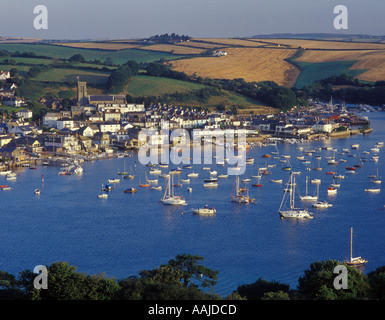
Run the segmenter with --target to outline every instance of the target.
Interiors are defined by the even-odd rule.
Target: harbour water
[[[218,178],[219,188],[203,188],[203,179],[210,175],[203,167],[209,167],[220,174],[225,172],[227,168],[212,164],[193,165],[193,169],[183,169],[180,177],[185,179],[188,172],[199,172],[199,178],[190,178],[191,182],[175,189],[176,194],[185,196],[188,206],[167,206],[159,203],[164,192],[165,180],[149,173],[149,168],[140,164],[136,156],[129,158],[119,158],[83,163],[83,175],[58,175],[59,167],[42,166],[35,169],[19,168],[16,181],[7,181],[1,175],[0,184],[8,184],[13,190],[0,191],[1,214],[0,235],[0,270],[17,275],[21,271],[63,260],[76,266],[78,271],[93,274],[105,273],[109,277],[122,278],[137,275],[140,270],[151,269],[166,263],[178,254],[187,253],[203,256],[205,266],[219,271],[218,282],[213,291],[223,295],[229,294],[241,284],[251,283],[260,278],[286,283],[295,289],[299,278],[312,262],[334,259],[342,261],[349,253],[348,246],[350,227],[354,228],[354,255],[365,257],[369,261],[364,269],[365,273],[385,265],[385,212],[384,185],[373,185],[367,175],[378,174],[385,178],[385,167],[381,165],[385,148],[380,149],[378,162],[372,161],[372,149],[378,141],[385,141],[385,112],[366,113],[371,121],[372,133],[368,135],[357,135],[342,139],[334,139],[296,144],[278,144],[279,157],[289,155],[293,171],[302,171],[296,178],[297,186],[296,193],[304,194],[306,177],[321,179],[319,195],[321,200],[326,200],[334,206],[327,209],[315,209],[308,204],[309,209],[314,215],[314,219],[304,220],[280,219],[278,211],[283,195],[284,183],[288,181],[290,172],[282,170],[284,163],[273,157],[266,159],[261,156],[276,149],[272,146],[253,148],[246,155],[255,159],[240,179],[251,178],[251,182],[245,185],[256,204],[239,204],[229,201],[235,177]],[[298,147],[314,151],[321,156],[320,164],[322,171],[306,170],[306,165],[296,158],[303,155],[311,161],[310,168],[319,165],[313,155],[305,155]],[[333,175],[326,175],[329,170],[345,176],[335,196],[328,196],[326,189],[333,180]],[[98,199],[102,185],[112,178],[121,178],[107,199]],[[250,177],[258,172],[256,168],[275,164],[270,174],[261,178],[262,187],[252,187],[258,180]],[[207,205],[216,207],[216,216],[203,217],[193,214],[190,209]],[[150,179],[159,179],[162,191],[137,187],[145,181],[145,172]],[[355,175],[346,173],[345,167],[359,164],[359,156],[367,156],[362,168],[357,168]],[[135,175],[135,179],[124,179],[117,173],[125,169]],[[335,156],[336,160],[346,159],[336,165],[328,165],[325,157]],[[367,193],[364,188],[381,187],[380,193]],[[122,192],[129,187],[135,187],[139,192],[132,194]],[[161,168],[163,173],[182,165],[170,164],[169,169]],[[309,193],[315,193],[315,184],[308,184]],[[283,184],[272,183],[269,179],[283,179]],[[359,150],[351,150],[351,144],[359,144]],[[36,187],[42,191],[40,195],[33,194]],[[342,149],[349,149],[349,154],[341,154]],[[323,149],[319,151],[323,147],[330,147],[338,151]],[[306,205],[297,199],[295,204]],[[187,187],[193,188],[190,194]]]

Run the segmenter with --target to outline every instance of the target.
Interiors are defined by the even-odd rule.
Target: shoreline
[[[41,166],[45,165],[52,166],[61,166],[71,164],[76,164],[88,161],[107,160],[115,158],[132,157],[134,152],[138,151],[141,147],[133,147],[122,150],[118,148],[113,152],[105,152],[95,155],[85,155],[66,153],[56,153],[45,151],[41,153],[39,158],[33,157],[29,159],[18,161],[11,160],[11,161],[3,163],[0,167],[0,172],[11,170],[20,167]],[[306,135],[306,139],[296,136],[285,135],[281,136],[272,135],[267,133],[262,134],[256,137],[246,137],[246,143],[255,143],[257,147],[261,147],[268,143],[269,140],[274,140],[277,142],[289,143],[291,144],[296,143],[309,142],[334,138],[347,138],[353,135],[362,134],[369,134],[373,132],[373,128],[369,128],[365,129],[349,129],[346,131],[326,133],[321,133]],[[194,146],[193,140],[190,143],[190,147]],[[174,146],[173,145],[166,146],[170,149]],[[200,146],[204,146],[203,140]],[[212,145],[216,145],[213,142]]]

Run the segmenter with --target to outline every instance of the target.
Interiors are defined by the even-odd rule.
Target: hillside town
[[[367,118],[362,117],[351,111],[343,104],[323,103],[316,101],[309,101],[309,106],[305,108],[294,108],[291,112],[259,115],[249,114],[235,114],[229,111],[216,111],[209,112],[201,108],[156,104],[147,105],[127,103],[125,95],[87,95],[86,82],[78,82],[77,97],[70,108],[64,108],[60,100],[52,99],[40,99],[39,103],[43,104],[51,110],[40,119],[33,121],[33,113],[27,106],[26,102],[15,95],[16,85],[9,83],[0,87],[1,105],[17,107],[17,111],[10,113],[4,112],[0,121],[0,171],[9,167],[21,165],[34,161],[63,157],[80,157],[86,160],[117,156],[139,148],[146,143],[154,145],[169,143],[169,134],[175,129],[184,129],[190,133],[190,141],[197,138],[203,140],[218,135],[218,129],[226,129],[229,134],[245,133],[248,142],[263,144],[270,138],[291,142],[319,139],[328,139],[332,137],[343,137],[353,134],[371,132],[370,124]],[[139,138],[139,133],[145,128],[150,140],[144,141]],[[169,129],[166,137],[161,129],[166,121]],[[182,136],[178,143],[186,142]]]

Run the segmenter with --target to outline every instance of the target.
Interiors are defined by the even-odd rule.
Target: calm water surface
[[[164,192],[140,187],[135,195],[122,192],[130,186],[138,187],[139,181],[144,182],[148,168],[139,164],[137,157],[88,162],[84,164],[84,174],[80,176],[58,176],[58,167],[40,167],[35,170],[24,168],[18,171],[18,181],[6,181],[4,177],[0,177],[0,183],[12,186],[13,190],[0,192],[1,213],[0,236],[0,269],[16,275],[22,270],[31,269],[40,264],[47,265],[57,261],[66,261],[78,267],[78,271],[93,274],[104,273],[108,276],[122,278],[138,274],[139,270],[150,269],[166,263],[177,254],[188,253],[203,256],[205,266],[219,270],[219,276],[215,291],[221,295],[229,294],[241,284],[254,282],[259,278],[284,282],[295,288],[299,278],[312,262],[330,259],[343,260],[348,252],[349,227],[354,227],[354,253],[369,260],[364,272],[369,272],[385,264],[385,210],[378,210],[385,205],[383,188],[379,194],[366,193],[363,189],[372,187],[368,175],[376,174],[378,166],[380,176],[385,178],[385,169],[382,165],[384,149],[379,152],[380,158],[379,162],[370,161],[373,152],[366,156],[362,151],[370,151],[378,141],[385,141],[385,113],[368,113],[374,132],[369,135],[359,135],[348,138],[299,144],[278,144],[279,155],[290,155],[293,170],[303,172],[297,177],[298,193],[304,193],[306,177],[321,179],[320,198],[333,204],[332,208],[321,210],[312,209],[315,219],[303,221],[283,220],[279,218],[278,210],[283,196],[283,185],[271,183],[270,179],[288,180],[290,174],[282,169],[284,164],[276,159],[263,159],[261,155],[275,150],[273,146],[251,149],[246,156],[255,157],[255,164],[247,166],[247,171],[241,178],[248,178],[257,172],[258,165],[277,164],[271,170],[272,174],[261,179],[262,188],[250,186],[256,179],[249,184],[249,194],[256,199],[256,204],[243,205],[230,202],[230,196],[235,178],[219,179],[219,186],[216,190],[203,188],[203,179],[210,175],[201,167],[208,166],[223,174],[227,168],[213,165],[195,165],[192,169],[182,169],[181,178],[193,170],[200,173],[199,178],[190,178],[191,183],[175,189],[177,194],[185,196],[188,205],[182,207],[164,206],[159,201]],[[298,145],[307,150],[327,146],[337,149],[336,159],[347,159],[346,163],[341,162],[336,166],[329,166],[325,157],[334,155],[332,151],[324,150],[316,152],[322,156],[321,164],[323,171],[305,171],[305,165],[295,158],[304,154],[298,150]],[[97,199],[102,183],[111,178],[118,178],[117,172],[125,167],[135,175],[135,180],[123,179],[109,195],[109,199]],[[325,174],[327,170],[346,175],[336,196],[327,196],[326,190],[333,177]],[[206,204],[216,207],[218,213],[213,217],[199,217],[189,210]],[[358,164],[358,153],[368,159],[355,175],[345,174],[345,167]],[[350,150],[353,156],[337,153],[354,143],[360,143],[359,151]],[[305,155],[306,159],[313,161],[311,167],[318,165],[312,156]],[[34,195],[34,188],[41,188],[41,196]],[[315,193],[315,185],[309,184],[309,193]],[[159,178],[159,184],[164,187],[164,179]],[[188,193],[186,187],[191,186],[193,191]],[[162,167],[162,174],[170,170]],[[171,164],[170,169],[177,167]]]

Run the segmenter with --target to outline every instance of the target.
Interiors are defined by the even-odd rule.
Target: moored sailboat
[[[350,257],[349,259],[345,259],[344,262],[349,266],[356,268],[362,267],[369,261],[361,257],[353,257],[353,229],[351,226],[350,235]]]
[[[163,197],[161,200],[162,203],[168,205],[187,205],[186,200],[181,196],[175,196],[174,193],[174,189],[172,181],[173,179],[173,174],[171,174],[167,179],[166,189]]]
[[[250,203],[251,201],[250,197],[241,193],[239,185],[239,177],[240,176],[236,175],[235,184],[235,191],[233,194],[234,188],[233,186],[233,188],[231,196],[231,200],[234,202],[241,203]]]
[[[295,205],[295,179],[293,175],[291,173],[289,183],[291,192],[284,192],[284,194],[280,207],[278,211],[282,219],[283,218],[301,218],[299,219],[308,218],[313,218],[313,215],[309,212],[307,208],[303,209],[304,208],[296,208]],[[289,203],[290,201],[289,208],[284,208],[285,202],[285,198],[287,193],[289,193],[290,196]]]

